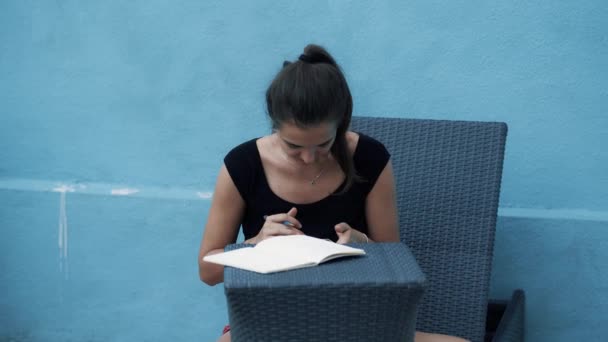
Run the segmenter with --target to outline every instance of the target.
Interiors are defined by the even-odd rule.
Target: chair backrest
[[[351,129],[373,137],[384,143],[390,153],[396,180],[401,240],[411,249],[429,282],[429,286],[419,307],[417,330],[461,336],[474,342],[483,341],[484,336],[495,231],[507,127],[506,123],[387,118],[353,117]]]

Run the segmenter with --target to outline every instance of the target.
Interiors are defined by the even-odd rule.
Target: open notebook
[[[288,235],[275,237],[264,240],[252,248],[242,248],[217,254],[205,256],[204,261],[261,273],[270,273],[290,270],[300,268],[315,266],[332,259],[348,256],[365,255],[364,250],[338,244],[333,242],[304,235]]]

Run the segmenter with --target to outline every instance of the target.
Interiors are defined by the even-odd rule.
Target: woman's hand
[[[353,243],[366,243],[371,241],[367,236],[367,235],[351,227],[346,223],[343,222],[335,225],[335,230],[338,236],[338,241],[336,242],[340,244]]]
[[[247,243],[256,244],[270,237],[284,235],[301,235],[305,234],[299,229],[302,227],[300,222],[295,217],[297,213],[297,208],[293,207],[286,213],[270,215],[265,218],[265,222],[262,228],[256,237],[245,241]]]

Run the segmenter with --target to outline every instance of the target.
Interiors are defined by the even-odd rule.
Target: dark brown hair
[[[327,122],[337,122],[337,129],[335,141],[331,148],[331,152],[346,176],[345,186],[342,192],[347,191],[357,177],[354,167],[352,157],[349,152],[346,137],[346,133],[350,125],[352,114],[352,97],[344,75],[332,56],[322,47],[312,44],[305,47],[304,52],[295,62],[285,62],[282,69],[273,80],[266,92],[267,112],[272,123],[273,129],[277,129],[285,122],[290,122],[300,127],[308,127]]]

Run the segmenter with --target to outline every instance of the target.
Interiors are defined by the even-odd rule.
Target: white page
[[[328,257],[336,254],[336,257],[339,255],[361,255],[366,253],[362,249],[358,249],[342,245],[329,241],[304,235],[291,235],[287,236],[279,236],[267,239],[259,243],[255,249],[267,250],[273,254],[278,254],[288,256],[292,256],[299,259],[304,260],[318,264],[326,260],[333,259]]]
[[[246,247],[222,253],[206,256],[202,259],[205,261],[252,271],[262,273],[269,273],[284,270],[292,269],[312,265],[312,263],[306,261],[301,258],[294,257],[293,255],[281,256],[275,254],[257,250],[256,248],[250,248]]]

